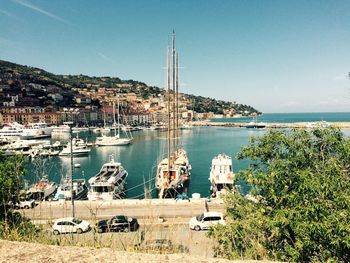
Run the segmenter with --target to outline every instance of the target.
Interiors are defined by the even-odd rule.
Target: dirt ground
[[[138,262],[161,262],[202,263],[251,262],[257,262],[255,261],[232,261],[221,259],[197,257],[184,254],[174,254],[162,255],[139,253],[128,253],[105,248],[101,249],[82,247],[65,247],[23,242],[17,242],[0,240],[0,262],[13,263],[19,262],[34,263],[62,263],[66,262],[77,263],[88,263],[97,262],[101,263],[114,262],[125,262],[129,263]]]

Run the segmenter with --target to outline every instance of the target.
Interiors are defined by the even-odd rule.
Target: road
[[[137,200],[123,199],[125,200],[101,201],[75,201],[75,216],[87,220],[95,220],[103,218],[108,218],[120,214],[137,217],[138,219],[148,221],[157,220],[160,218],[176,221],[182,219],[188,219],[204,212],[205,211],[224,211],[224,206],[222,200],[213,200],[208,202],[204,199],[193,200],[189,201],[178,201],[166,199],[161,200],[157,199],[145,200]],[[34,209],[22,210],[25,215],[35,221],[46,220],[53,220],[58,218],[72,216],[72,206],[70,201],[61,202],[57,201],[46,201],[38,204]]]
[[[55,219],[63,217],[68,217],[72,216],[72,207],[71,202],[48,201],[39,203],[34,209],[20,210],[25,216],[30,218],[36,224],[41,224],[47,230],[50,237],[56,239],[57,243],[67,245],[79,245],[97,247],[110,247],[119,250],[127,250],[132,251],[135,244],[144,244],[147,240],[162,239],[167,239],[171,240],[173,244],[180,245],[188,249],[191,255],[208,257],[212,257],[213,253],[212,251],[213,241],[206,237],[205,231],[198,232],[189,229],[188,223],[190,218],[206,211],[224,211],[224,206],[222,200],[213,200],[208,202],[204,199],[193,200],[189,201],[161,200],[157,199],[149,200],[129,200],[100,201],[96,202],[84,201],[75,201],[75,216],[89,221],[91,226],[94,226],[99,219],[105,219],[120,214],[136,217],[140,224],[140,228],[137,232],[125,233],[107,233],[99,234],[92,231],[82,234],[70,234],[55,236],[51,234],[50,225]]]

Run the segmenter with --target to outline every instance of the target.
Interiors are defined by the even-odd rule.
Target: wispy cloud
[[[10,13],[4,10],[0,9],[0,13],[5,15],[9,17],[13,17],[13,14]]]
[[[97,52],[97,53],[100,57],[106,61],[111,62],[113,62],[113,60],[104,54],[100,52]]]
[[[14,14],[2,9],[0,9],[0,15],[2,14],[7,16],[7,17],[15,19],[19,21],[23,22],[23,20],[15,15]]]
[[[28,1],[24,0],[12,0],[12,2],[13,2],[20,5],[28,8],[44,15],[51,18],[64,23],[66,24],[73,25],[71,22],[50,12],[47,11],[35,5],[34,5]]]

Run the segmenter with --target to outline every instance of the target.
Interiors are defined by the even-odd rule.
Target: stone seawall
[[[328,126],[328,125],[343,129],[348,128],[350,128],[350,122],[330,122],[326,124],[322,123],[313,123],[311,124],[307,122],[284,123],[269,123],[263,122],[266,124],[266,128],[310,128],[310,127],[319,125],[322,126]],[[194,121],[196,122],[191,122],[191,125],[196,126],[203,126],[224,127],[232,127],[236,128],[245,127],[246,123],[238,122],[223,122],[201,121]]]

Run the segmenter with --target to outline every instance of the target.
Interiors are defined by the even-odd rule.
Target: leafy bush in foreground
[[[242,148],[237,158],[242,159],[248,158],[252,161],[248,169],[239,173],[252,187],[251,195],[256,198],[247,199],[237,192],[227,196],[226,201],[229,225],[212,228],[208,234],[217,241],[215,249],[217,255],[232,259],[237,258],[271,259],[276,260],[304,262],[334,260],[342,262],[350,262],[350,179],[349,175],[350,155],[350,140],[344,136],[340,130],[333,128],[317,128],[310,131],[304,129],[288,131],[268,131],[263,137],[255,137],[251,139],[248,146]]]

